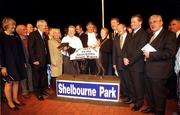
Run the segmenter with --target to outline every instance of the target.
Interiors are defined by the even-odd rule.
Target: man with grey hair
[[[47,35],[46,37],[45,33],[47,26],[47,22],[44,20],[38,20],[37,23],[37,30],[33,32],[30,33],[28,41],[28,46],[30,58],[30,62],[32,67],[33,80],[33,84],[36,97],[37,95],[38,100],[44,100],[43,95],[48,87],[47,70],[47,64],[51,63],[50,62],[50,58],[48,46],[47,41]]]
[[[145,69],[145,83],[147,99],[148,107],[145,109],[141,111],[144,113],[155,113],[155,115],[165,115],[166,95],[166,87],[165,87],[167,80],[170,76],[170,74],[172,71],[172,60],[176,53],[176,37],[175,33],[173,33],[164,29],[163,26],[163,21],[161,16],[156,14],[149,17],[149,26],[153,33],[153,35],[149,41],[149,44],[157,50],[154,52],[144,51]]]
[[[28,96],[28,91],[31,92],[33,91],[32,78],[32,72],[31,67],[29,63],[29,53],[27,47],[28,49],[27,44],[28,44],[27,40],[28,42],[27,30],[25,25],[22,24],[18,25],[17,24],[16,31],[19,35],[21,39],[23,46],[23,50],[25,55],[26,65],[27,78],[28,77],[27,79],[24,79],[20,81],[22,89],[22,96],[25,98],[29,98],[30,96],[29,94]],[[28,85],[26,84],[28,83]],[[27,81],[28,79],[28,82]]]

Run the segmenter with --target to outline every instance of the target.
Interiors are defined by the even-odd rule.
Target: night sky
[[[101,28],[101,0],[45,0],[9,0],[1,0],[0,12],[0,20],[2,20],[4,16],[6,16],[14,18],[17,22],[17,24],[22,23],[27,23],[29,22],[35,25],[37,19],[46,19],[51,27],[58,27],[62,29],[66,27],[71,24],[79,24],[77,23],[83,24],[84,27],[88,21],[92,21],[99,27],[97,28]],[[138,13],[142,15],[144,20],[143,28],[147,28],[148,26],[148,19],[151,14],[157,13],[162,15],[164,20],[165,25],[167,28],[167,25],[172,18],[176,17],[180,17],[180,0],[104,0],[105,2],[105,26],[109,28],[110,28],[110,19],[113,17],[117,17],[121,20],[120,21],[128,25],[129,25],[131,16]]]

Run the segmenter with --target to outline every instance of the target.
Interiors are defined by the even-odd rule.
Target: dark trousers
[[[129,97],[129,83],[128,83],[130,79],[129,80],[129,76],[126,70],[124,69],[120,69],[118,72],[120,79],[120,95],[123,97]]]
[[[101,52],[100,57],[101,59],[100,59],[103,66],[105,70],[105,75],[112,75],[112,74],[109,74],[109,65],[112,68],[112,65],[110,61],[111,58],[110,56],[111,56],[110,53],[106,53],[106,52]],[[110,70],[110,71],[112,71]],[[112,72],[111,73],[112,73]]]
[[[44,91],[48,88],[48,84],[47,71],[47,67],[46,66],[44,67],[37,67],[39,68],[35,67],[32,67],[32,72],[33,78],[32,76],[33,80],[33,87],[36,95],[39,96],[37,95],[42,95],[43,91]]]
[[[87,70],[89,74],[94,75],[95,75],[97,71],[96,67],[97,69],[96,64],[96,63],[95,59],[87,59],[88,63],[88,65]]]
[[[177,77],[177,94],[178,104],[177,108],[178,107],[177,109],[178,113],[178,115],[180,114],[180,71]]]
[[[177,86],[176,85],[177,77],[174,71],[173,71],[170,78],[168,79],[166,85],[168,92],[167,97],[171,99],[172,98],[176,99],[177,95],[176,97],[176,92]]]
[[[132,95],[131,94],[132,99],[135,103],[137,106],[142,106],[144,103],[144,85],[143,72],[141,72],[129,71],[130,79],[132,80],[130,80],[132,83],[131,87]]]
[[[58,77],[51,77],[51,80],[50,81],[52,89],[56,92],[56,78]]]
[[[64,56],[63,54],[63,73],[66,74],[76,74],[76,69],[74,67],[73,60],[72,62],[68,56]]]
[[[85,59],[81,59],[83,60],[78,60],[79,70],[80,68],[80,74],[87,74],[88,73],[87,69],[88,61]]]
[[[146,75],[145,76],[145,89],[147,100],[148,106],[151,108],[155,109],[155,115],[165,115],[165,111],[166,99],[166,88],[165,86],[167,81],[166,79],[162,79],[150,78]]]

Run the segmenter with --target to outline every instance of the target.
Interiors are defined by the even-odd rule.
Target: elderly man
[[[149,43],[150,45],[156,49],[156,51],[154,52],[144,51],[145,65],[145,82],[147,98],[148,106],[146,109],[142,110],[142,112],[147,113],[155,113],[155,115],[165,115],[166,95],[166,90],[165,85],[167,81],[167,80],[170,76],[170,74],[172,70],[172,60],[176,53],[176,38],[175,34],[171,32],[164,29],[163,28],[163,21],[161,16],[159,15],[151,15],[149,19],[149,25],[153,33],[153,35],[150,40]]]
[[[43,96],[45,92],[45,91],[48,87],[47,70],[47,64],[50,63],[50,58],[47,41],[47,36],[46,38],[45,33],[47,26],[47,22],[44,20],[38,20],[37,22],[37,26],[38,30],[31,32],[29,36],[28,42],[28,46],[30,58],[30,62],[32,67],[33,81],[34,90],[36,95],[39,101],[40,100],[44,100]]]
[[[22,90],[22,94],[24,98],[29,98],[28,91],[31,92],[33,91],[32,78],[32,72],[31,67],[29,63],[29,54],[27,44],[28,44],[27,29],[25,25],[21,24],[16,27],[16,31],[19,35],[22,41],[24,53],[25,54],[26,64],[27,68],[26,66],[27,75],[28,79],[21,80],[20,82],[21,84]],[[27,81],[28,80],[28,84],[27,86]],[[28,86],[28,88],[26,87]]]

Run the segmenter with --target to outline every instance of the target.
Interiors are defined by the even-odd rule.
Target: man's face
[[[170,22],[169,29],[169,30],[173,32],[178,32],[176,31],[180,30],[180,21],[178,22],[177,20],[173,20]]]
[[[163,23],[161,17],[157,16],[151,16],[149,20],[149,25],[152,31],[152,32],[156,32],[157,31],[162,27]]]
[[[89,24],[87,27],[87,31],[90,32],[94,32],[94,25],[93,24]]]
[[[48,23],[43,22],[45,23],[41,23],[39,26],[39,29],[43,32],[47,32],[48,25],[46,24]]]
[[[114,31],[117,30],[117,27],[119,23],[117,20],[111,20],[111,27]]]
[[[68,28],[68,35],[71,37],[73,37],[75,33],[75,28],[70,28],[72,27]]]
[[[131,20],[131,28],[135,30],[141,27],[142,22],[138,20],[140,19],[137,17],[132,17]]]
[[[77,33],[81,33],[82,32],[82,28],[81,28],[78,26],[76,26],[76,31]]]
[[[117,30],[119,34],[122,34],[126,32],[126,28],[121,24],[120,23],[117,27]]]

